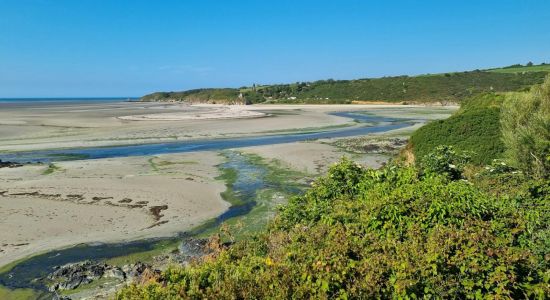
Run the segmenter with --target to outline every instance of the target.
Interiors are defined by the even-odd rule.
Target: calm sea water
[[[0,103],[83,103],[106,102],[137,101],[139,98],[134,97],[107,97],[97,98],[75,97],[70,97],[68,98],[0,98]]]

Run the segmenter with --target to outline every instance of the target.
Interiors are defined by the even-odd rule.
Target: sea
[[[104,102],[127,102],[136,101],[140,99],[137,97],[67,97],[65,98],[0,98],[0,103],[81,103]]]

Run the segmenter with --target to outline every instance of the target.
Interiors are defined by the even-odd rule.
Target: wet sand
[[[192,106],[180,104],[140,103],[119,102],[121,103],[96,103],[75,105],[69,104],[12,106],[0,103],[0,151],[19,151],[62,148],[107,146],[190,140],[190,139],[223,138],[260,135],[276,132],[290,132],[306,128],[310,129],[333,126],[354,125],[353,120],[328,114],[330,112],[360,110],[371,110],[401,117],[403,111],[425,109],[417,106],[353,105],[270,105],[238,106],[226,110],[224,115],[219,115],[220,105],[208,105]],[[241,118],[242,113],[234,113],[243,110],[252,113],[259,112],[269,116],[250,118]],[[120,118],[134,115],[139,116],[149,115],[151,119],[146,121],[126,120]],[[429,109],[447,115],[454,109],[447,107],[435,107]],[[196,119],[186,119],[176,120],[170,118],[175,114],[191,116]],[[164,114],[168,120],[161,119]]]
[[[224,212],[230,205],[221,198],[220,193],[225,190],[224,182],[215,179],[219,174],[216,164],[221,163],[222,158],[214,152],[163,155],[152,157],[139,157],[63,162],[55,163],[55,170],[49,173],[48,166],[30,166],[0,169],[0,227],[2,231],[0,238],[0,266],[31,254],[86,242],[108,242],[134,240],[139,238],[169,236],[197,225]]]

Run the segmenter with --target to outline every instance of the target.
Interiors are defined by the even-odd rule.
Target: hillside
[[[432,123],[413,140],[416,148],[426,142],[429,149],[416,149],[418,164],[407,166],[396,161],[378,170],[366,169],[346,159],[331,167],[327,175],[316,180],[305,194],[290,199],[267,228],[234,243],[222,243],[228,240],[228,229],[211,239],[209,255],[187,267],[173,267],[148,279],[145,283],[128,286],[117,294],[117,299],[392,299],[547,299],[550,294],[548,248],[550,244],[550,172],[550,127],[550,76],[542,86],[535,86],[528,92],[502,95],[486,94],[469,99],[455,116],[447,121]],[[481,156],[472,161],[467,150],[477,150]],[[499,156],[505,159],[486,165],[485,160]],[[502,145],[492,146],[493,140],[504,136]],[[467,131],[473,138],[463,143]],[[438,136],[432,140],[427,140],[432,133]],[[437,144],[454,143],[456,147]]]
[[[195,103],[193,102],[210,103],[227,103],[236,102],[239,98],[239,90],[227,88],[221,89],[213,89],[197,89],[179,92],[158,92],[144,96],[139,100],[144,101],[178,101]]]
[[[150,94],[141,98],[142,101],[179,101],[213,103],[349,103],[365,101],[378,101],[404,103],[410,102],[419,103],[458,103],[470,97],[489,92],[497,92],[520,91],[527,89],[534,84],[539,84],[550,71],[550,65],[541,64],[534,66],[525,66],[517,65],[496,69],[414,76],[399,76],[368,79],[346,80],[323,80],[312,82],[301,82],[289,84],[263,85],[233,89],[229,88],[217,89],[201,89],[178,92],[162,92]]]

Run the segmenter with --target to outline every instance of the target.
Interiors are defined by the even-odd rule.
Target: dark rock
[[[200,257],[205,255],[209,253],[208,252],[206,248],[208,241],[207,239],[200,239],[190,238],[182,241],[178,248],[180,254],[184,256],[193,257]]]
[[[59,282],[58,289],[63,290],[70,290],[75,289],[80,286],[80,285],[85,277],[83,276],[73,276],[75,277],[71,277],[70,280],[60,283]]]
[[[23,166],[23,164],[12,162],[7,161],[5,162],[1,160],[0,161],[0,168],[12,168],[19,167]]]
[[[82,285],[88,284],[100,278],[111,278],[123,281],[130,281],[139,280],[146,270],[148,270],[148,274],[154,274],[159,271],[153,269],[150,265],[139,262],[134,264],[126,265],[121,268],[116,266],[113,266],[102,263],[97,263],[90,261],[82,261],[84,262],[73,263],[54,267],[52,272],[46,278],[49,283],[49,291],[54,292],[58,290],[70,290],[75,289]]]
[[[71,298],[67,296],[58,295],[56,292],[52,298],[52,300],[71,300]]]
[[[100,264],[89,261],[83,261],[85,262],[74,263],[53,267],[54,271],[47,276],[47,279],[53,282],[48,289],[53,290],[69,290],[74,289],[83,284],[87,284],[104,276],[105,272],[109,267],[105,264]]]
[[[122,270],[126,276],[126,278],[130,280],[134,280],[140,277],[143,272],[148,268],[152,267],[148,265],[140,262],[137,263],[123,266]]]

